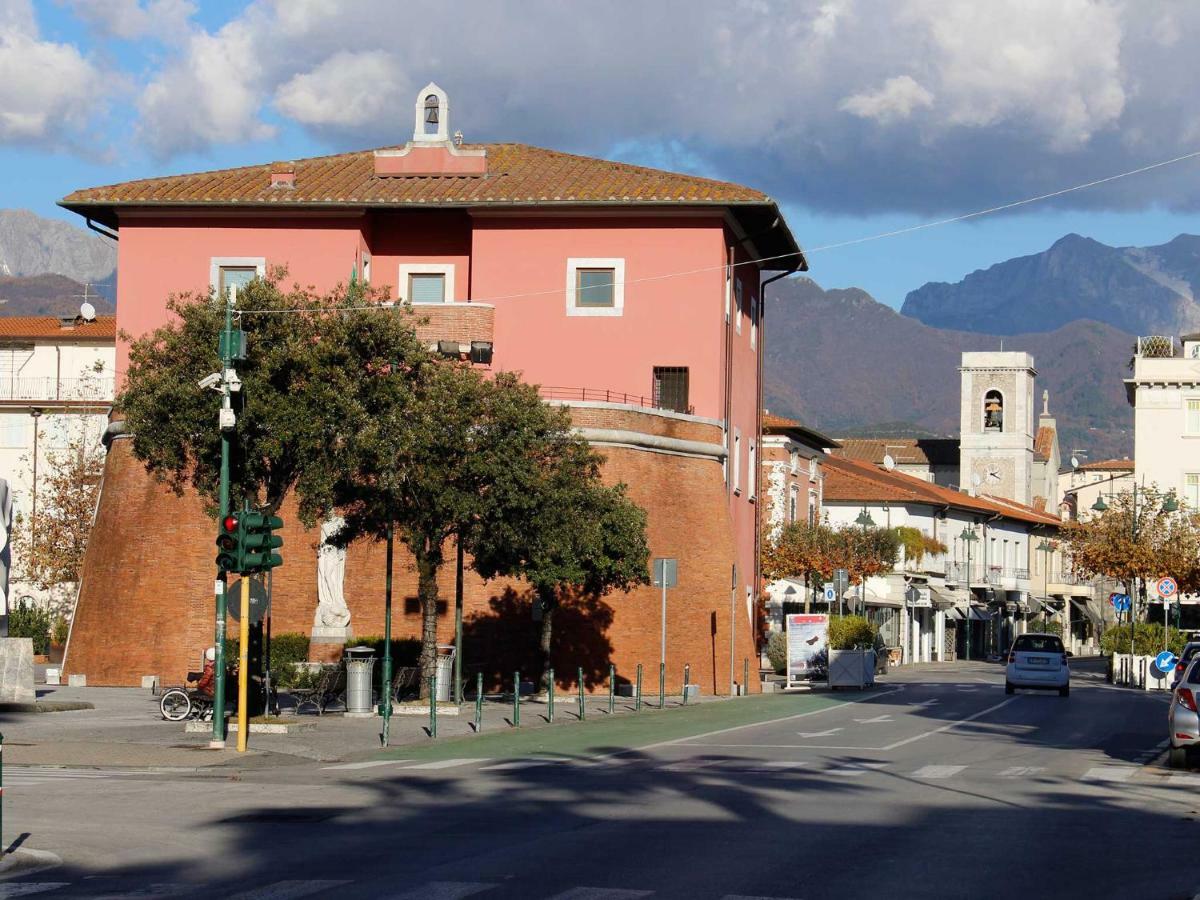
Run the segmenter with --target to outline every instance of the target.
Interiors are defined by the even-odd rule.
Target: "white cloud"
[[[256,0],[218,32],[192,34],[178,55],[151,77],[139,101],[141,135],[160,156],[268,136],[278,116],[294,121],[334,148],[400,143],[410,136],[413,90],[432,78],[450,92],[454,127],[471,139],[519,140],[600,155],[619,147],[672,147],[704,171],[762,186],[784,200],[842,212],[959,209],[1053,189],[1194,149],[1200,127],[1191,49],[1200,39],[1200,5],[1160,0],[990,0],[986,3],[947,3],[942,0],[742,0],[724,5],[675,0],[632,6],[579,6],[544,0],[446,4],[433,0],[384,5],[368,0]],[[1073,196],[1066,202],[1120,206],[1159,202],[1200,207],[1200,176],[1180,168],[1161,178]]]
[[[58,0],[66,5],[80,18],[102,34],[122,39],[130,39],[147,36],[171,39],[179,37],[186,32],[187,24],[197,8],[190,0],[150,0],[144,3],[140,0]]]
[[[31,4],[0,0],[0,143],[26,143],[55,147],[75,142],[98,112],[103,101],[105,84],[102,73],[72,45],[40,39]]]
[[[862,118],[873,119],[881,124],[909,118],[915,108],[933,106],[933,95],[910,76],[902,75],[887,79],[879,89],[873,92],[856,94],[848,97],[839,104],[839,108]]]

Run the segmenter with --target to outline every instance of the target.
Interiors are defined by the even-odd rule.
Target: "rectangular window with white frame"
[[[567,316],[623,316],[625,271],[625,262],[623,258],[569,258],[567,262],[565,299]]]
[[[735,317],[735,329],[737,334],[742,334],[742,322],[744,297],[743,296],[743,285],[741,279],[739,278],[735,280],[735,290],[734,290],[736,302]]]
[[[758,323],[759,314],[758,299],[752,296],[749,302],[749,307],[751,322],[750,344],[752,349],[756,349],[757,345]]]
[[[446,263],[401,263],[399,269],[398,287],[402,301],[415,305],[451,303],[455,302],[455,265]]]
[[[731,267],[727,265],[725,269],[724,300],[724,311],[726,324],[730,321],[731,309],[732,279],[732,271]]]
[[[756,500],[757,470],[757,450],[755,441],[751,441],[749,445],[748,460],[747,486],[749,494],[749,499]]]
[[[797,485],[791,485],[789,494],[788,522],[792,523],[796,522],[798,516],[799,488]]]
[[[1189,398],[1185,401],[1186,415],[1186,433],[1190,435],[1200,435],[1200,398]]]
[[[32,446],[30,424],[32,419],[26,412],[0,414],[0,448],[9,449],[24,449]]]
[[[810,490],[808,502],[808,523],[810,527],[815,526],[817,523],[819,504],[819,498],[816,491]]]
[[[1184,499],[1189,510],[1196,511],[1200,510],[1200,473],[1186,473],[1184,479]]]
[[[265,277],[266,261],[264,257],[213,257],[210,261],[210,287],[218,297],[227,297],[231,288],[238,293],[253,279]]]
[[[741,485],[740,468],[741,446],[741,436],[740,429],[735,427],[733,433],[733,442],[732,465],[733,473],[732,480],[733,492],[740,493]]]

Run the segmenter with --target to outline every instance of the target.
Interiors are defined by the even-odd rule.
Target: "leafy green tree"
[[[541,614],[539,649],[542,665],[541,690],[548,690],[554,613],[572,592],[600,596],[616,589],[627,591],[636,585],[649,583],[645,512],[625,496],[625,485],[605,486],[600,479],[602,458],[580,438],[564,435],[543,452],[528,473],[531,481],[513,480],[503,487],[517,492],[499,502],[493,502],[466,535],[475,570],[484,577],[513,576],[524,578],[532,586]]]
[[[422,690],[436,670],[438,574],[444,564],[449,540],[460,535],[468,548],[485,525],[501,530],[509,520],[526,521],[540,502],[544,465],[566,453],[575,441],[566,411],[546,406],[534,387],[522,383],[514,373],[500,373],[491,379],[465,365],[445,362],[389,380],[405,383],[411,394],[397,404],[386,388],[363,399],[348,419],[342,464],[326,498],[341,512],[346,522],[334,540],[343,544],[362,538],[383,539],[391,527],[413,556],[418,576],[418,595],[422,616]]]
[[[380,391],[390,392],[393,412],[402,410],[407,379],[380,379],[396,365],[411,373],[434,363],[417,339],[410,309],[402,306],[391,312],[359,308],[363,300],[383,297],[354,287],[321,295],[305,288],[280,289],[284,271],[275,269],[266,280],[254,280],[239,294],[238,309],[257,311],[240,315],[239,326],[247,335],[248,359],[235,364],[243,389],[233,395],[238,421],[232,436],[231,497],[235,504],[243,497],[276,511],[292,489],[299,496],[301,520],[310,527],[327,512],[326,498],[344,460],[341,451],[357,409]],[[184,294],[167,299],[171,322],[132,342],[125,385],[115,404],[132,434],[132,451],[151,473],[180,493],[189,483],[207,502],[208,510],[215,518],[219,485],[221,436],[217,426],[218,402],[213,393],[197,388],[197,380],[221,368],[217,342],[224,325],[224,303],[206,294]]]

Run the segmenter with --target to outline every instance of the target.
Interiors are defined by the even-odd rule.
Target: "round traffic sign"
[[[1127,594],[1115,593],[1110,596],[1110,600],[1116,611],[1121,612],[1127,611],[1131,608],[1132,602],[1131,596]]]
[[[1156,584],[1156,590],[1160,597],[1167,598],[1173,596],[1177,593],[1178,587],[1176,581],[1170,577],[1163,577]]]
[[[1155,657],[1155,665],[1161,672],[1168,672],[1172,670],[1176,664],[1177,658],[1170,650],[1164,650]]]

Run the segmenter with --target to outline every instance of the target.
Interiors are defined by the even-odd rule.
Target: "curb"
[[[87,710],[95,708],[93,703],[85,701],[57,701],[50,700],[31,703],[16,703],[10,702],[0,703],[0,712],[37,713],[48,713]]]
[[[49,870],[62,865],[64,861],[58,856],[52,852],[31,849],[19,848],[9,853],[4,853],[0,861],[0,879],[15,875],[25,876]]]

